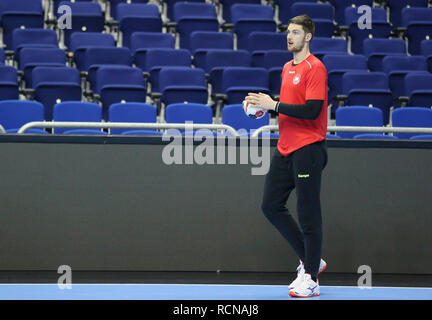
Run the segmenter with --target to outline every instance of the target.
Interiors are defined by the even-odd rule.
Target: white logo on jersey
[[[301,78],[299,74],[296,74],[298,75],[294,76],[293,80],[293,84],[297,85],[300,81]]]

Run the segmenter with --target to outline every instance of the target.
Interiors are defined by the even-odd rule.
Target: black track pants
[[[282,156],[276,148],[269,170],[266,177],[262,205],[263,212],[267,218],[277,229],[292,247],[305,266],[305,271],[313,277],[317,277],[321,257],[322,241],[322,223],[320,197],[321,178],[322,172],[328,162],[326,141],[324,140],[303,147],[286,156]],[[295,187],[297,202],[298,225],[286,207],[286,203],[291,192]]]

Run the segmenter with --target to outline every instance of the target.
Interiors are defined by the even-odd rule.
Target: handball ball
[[[247,100],[243,101],[243,108],[247,116],[254,119],[259,119],[263,117],[264,117],[267,112],[267,110],[260,107],[252,106]]]

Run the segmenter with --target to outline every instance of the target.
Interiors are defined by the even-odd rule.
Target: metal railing
[[[432,134],[432,128],[408,127],[376,127],[354,126],[327,126],[327,132],[355,132],[378,133],[419,133]],[[279,129],[278,125],[268,125],[258,128],[252,135],[252,137],[257,137],[261,133],[265,131],[278,131]]]
[[[188,130],[205,129],[214,130],[223,129],[235,136],[239,136],[238,132],[233,127],[222,124],[213,124],[183,123],[140,123],[118,122],[48,122],[42,121],[40,122],[31,122],[27,123],[20,128],[17,133],[21,134],[25,133],[28,129],[35,128],[66,128],[81,129],[86,128],[95,129],[105,129],[110,128],[125,129],[181,129]]]

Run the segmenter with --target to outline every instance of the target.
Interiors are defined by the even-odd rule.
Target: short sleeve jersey
[[[307,58],[297,65],[293,65],[294,60],[287,62],[284,67],[282,73],[282,79],[280,95],[280,102],[290,104],[306,104],[306,100],[323,100],[324,102],[320,115],[314,120],[301,119],[288,116],[283,114],[279,114],[279,128],[280,136],[277,147],[280,153],[285,156],[309,144],[325,139],[327,130],[328,82],[326,69],[322,62],[311,53]]]

